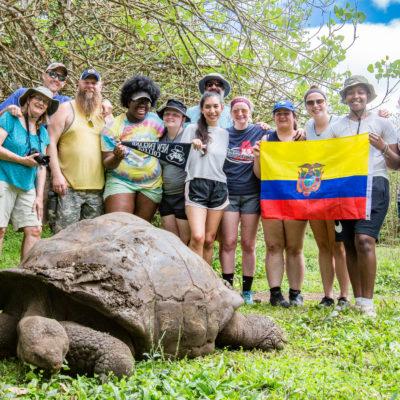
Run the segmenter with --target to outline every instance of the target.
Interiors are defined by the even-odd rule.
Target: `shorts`
[[[66,227],[83,219],[91,219],[103,214],[103,207],[102,190],[75,190],[69,187],[65,195],[57,197],[57,208],[54,226],[54,231],[58,232]]]
[[[227,184],[222,182],[201,178],[195,178],[189,181],[185,185],[185,206],[193,206],[201,208],[216,210],[224,210],[229,204]]]
[[[132,182],[125,181],[114,176],[109,174],[107,176],[103,196],[104,200],[109,196],[117,194],[134,193],[138,192],[141,193],[147,197],[152,201],[157,204],[161,202],[162,194],[162,187],[152,188],[150,189],[141,187],[139,184]]]
[[[241,195],[229,195],[229,203],[228,207],[223,211],[227,212],[239,212],[242,214],[260,214],[260,193],[255,194]]]
[[[389,186],[389,182],[385,177],[373,177],[372,188],[371,213],[371,220],[346,220],[336,221],[335,224],[339,221],[339,225],[335,225],[336,241],[341,241],[345,242],[354,241],[355,234],[365,234],[378,240],[380,230],[382,226],[388,210],[390,197]]]
[[[28,227],[41,226],[42,224],[38,218],[36,212],[32,209],[36,196],[36,189],[34,188],[28,191],[24,191],[3,181],[0,181],[0,227],[4,228],[8,226],[9,221],[11,220],[14,230],[18,230],[24,227]]]
[[[170,215],[174,215],[177,219],[188,220],[185,212],[185,199],[184,194],[180,194],[170,195],[163,194],[161,202],[159,206],[159,212],[162,217]]]

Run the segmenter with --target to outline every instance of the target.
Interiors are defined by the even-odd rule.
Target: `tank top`
[[[58,143],[58,154],[61,170],[69,185],[76,190],[101,190],[104,186],[104,168],[102,162],[100,133],[104,125],[104,120],[100,115],[94,116],[89,120],[76,107],[75,99],[70,102],[74,115],[74,119],[71,125],[61,136]]]

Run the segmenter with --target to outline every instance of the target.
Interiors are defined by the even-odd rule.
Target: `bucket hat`
[[[58,100],[53,99],[53,95],[51,91],[47,88],[43,86],[39,86],[35,88],[29,88],[19,99],[19,103],[21,107],[24,106],[28,98],[35,94],[39,94],[45,97],[50,100],[48,107],[46,112],[48,116],[50,116],[56,112],[58,108],[59,104]]]
[[[199,87],[200,92],[202,95],[205,91],[206,82],[213,79],[218,80],[219,80],[223,83],[224,91],[224,97],[228,96],[231,90],[231,87],[228,81],[224,79],[224,78],[221,74],[217,73],[210,73],[205,76],[200,80],[198,85]]]
[[[157,111],[158,116],[162,119],[164,113],[167,108],[173,109],[181,113],[186,119],[185,123],[186,122],[190,122],[191,121],[190,117],[186,114],[187,108],[183,103],[178,100],[173,99],[169,99],[165,105]]]
[[[353,75],[345,80],[344,83],[343,88],[340,92],[342,103],[346,104],[345,101],[346,93],[349,88],[359,85],[361,85],[367,88],[368,94],[367,103],[368,103],[375,99],[377,96],[375,92],[374,86],[371,84],[369,82],[364,76],[358,75]]]

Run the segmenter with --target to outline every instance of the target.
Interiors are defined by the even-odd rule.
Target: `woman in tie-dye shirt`
[[[127,108],[127,112],[120,115],[104,128],[102,135],[102,141],[103,163],[107,171],[104,195],[106,213],[121,211],[132,213],[150,222],[162,197],[162,184],[161,169],[158,159],[138,151],[123,146],[118,142],[125,141],[157,141],[163,131],[163,123],[156,113],[150,112],[150,107],[154,106],[160,94],[159,87],[149,78],[142,76],[135,76],[125,82],[121,90],[121,103],[123,107]]]

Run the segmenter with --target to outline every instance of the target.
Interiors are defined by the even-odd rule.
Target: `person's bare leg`
[[[256,263],[256,258],[255,251],[257,230],[258,230],[259,214],[241,214],[241,237],[242,259],[242,270],[244,276],[254,276]]]
[[[290,288],[296,290],[301,290],[302,285],[304,278],[304,270],[305,268],[303,250],[303,245],[307,221],[283,221],[285,233],[286,247],[285,245],[286,257],[286,270]]]
[[[356,234],[355,241],[355,247],[357,252],[358,270],[360,275],[361,297],[369,299],[373,299],[375,281],[376,275],[376,259],[375,248],[376,242],[375,238],[362,234]]]
[[[205,261],[211,265],[213,256],[214,243],[216,238],[216,236],[224,211],[222,210],[208,210],[207,213],[206,223],[205,230],[205,236],[203,253],[203,257]]]
[[[136,193],[122,193],[120,194],[116,194],[108,196],[105,200],[105,213],[118,212],[125,212],[133,214],[135,209],[135,201]]]
[[[178,228],[179,236],[182,242],[187,246],[190,240],[190,229],[189,224],[187,219],[184,219],[176,218],[176,223]]]
[[[6,227],[1,227],[0,230],[0,254],[1,256],[3,244],[4,240],[4,238],[6,231]]]
[[[284,258],[283,253],[285,246],[285,242],[283,225],[283,221],[263,219],[262,223],[264,235],[264,239],[267,247],[265,265],[268,283],[270,288],[276,287],[280,287],[282,282],[284,271]]]
[[[329,298],[333,298],[334,269],[333,258],[329,237],[328,226],[327,222],[331,221],[317,220],[309,221],[316,242],[318,247],[318,253],[319,267],[324,291],[324,295]]]
[[[344,242],[346,257],[346,262],[350,280],[353,290],[353,294],[355,298],[362,297],[361,282],[360,276],[358,268],[358,257],[355,245],[355,243],[351,241]]]
[[[187,215],[191,233],[191,236],[189,244],[189,248],[202,257],[203,257],[203,252],[205,237],[205,229],[207,214],[207,209],[194,206],[186,206],[186,215]]]
[[[161,217],[161,225],[163,229],[175,234],[177,236],[179,236],[179,232],[175,216],[173,214],[169,214],[171,215],[168,215]]]
[[[239,220],[240,216],[239,212],[226,211],[223,215],[221,222],[220,233],[220,243],[219,256],[223,274],[233,274],[235,269],[235,255],[237,244],[238,232]]]
[[[21,261],[23,261],[30,250],[37,241],[40,240],[41,236],[42,229],[41,226],[35,226],[33,227],[24,227],[23,230],[23,239],[21,249]]]
[[[152,219],[158,207],[158,203],[156,203],[142,193],[137,193],[135,201],[135,209],[134,214],[139,217],[146,220],[146,221],[151,222]]]

